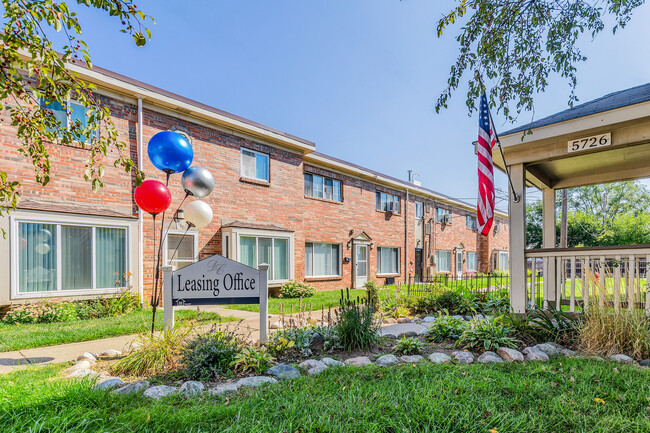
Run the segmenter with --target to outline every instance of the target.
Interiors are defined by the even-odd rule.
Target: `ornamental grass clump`
[[[346,296],[343,292],[340,303],[340,308],[336,313],[336,317],[334,328],[338,341],[341,347],[346,350],[352,350],[357,349],[366,350],[371,348],[376,345],[379,340],[379,334],[380,322],[374,318],[374,306],[367,304],[363,299],[349,300],[349,289]]]
[[[232,331],[224,330],[213,327],[210,331],[196,336],[189,341],[184,348],[182,354],[182,360],[185,366],[185,373],[188,378],[198,380],[202,380],[229,375],[232,363],[241,351],[243,346],[241,339]]]
[[[580,350],[588,354],[610,356],[616,354],[625,354],[637,359],[646,359],[650,357],[650,320],[643,311],[622,309],[617,312],[612,309],[595,307],[588,310],[583,316],[582,325],[578,333],[578,345]]]

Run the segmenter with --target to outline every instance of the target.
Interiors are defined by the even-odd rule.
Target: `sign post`
[[[259,267],[260,279],[259,277],[260,287],[264,288],[260,292],[260,343],[263,344],[267,342],[268,338],[268,281],[267,283],[269,264],[260,264]]]
[[[174,316],[172,294],[172,274],[176,267],[168,265],[169,266],[162,266],[161,268],[163,276],[163,291],[164,329],[168,330],[174,327]]]

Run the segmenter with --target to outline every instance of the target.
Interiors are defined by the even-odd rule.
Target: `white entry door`
[[[355,252],[356,274],[356,281],[355,288],[361,288],[368,278],[368,245],[356,245]]]
[[[457,250],[456,253],[456,277],[458,278],[462,278],[463,270],[463,251],[461,250]]]

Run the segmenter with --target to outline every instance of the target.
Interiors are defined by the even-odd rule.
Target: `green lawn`
[[[0,323],[0,352],[24,349],[105,338],[138,333],[151,329],[151,310],[142,310],[116,317],[55,323],[6,325]],[[177,325],[193,323],[204,324],[238,320],[233,317],[222,317],[215,313],[202,312],[198,313],[194,310],[179,310],[175,312]],[[162,311],[158,311],[156,317],[156,323],[157,329],[162,329],[163,317]]]
[[[650,373],[644,369],[588,360],[560,359],[545,363],[486,365],[436,365],[428,363],[384,368],[375,367],[330,369],[316,377],[305,377],[256,390],[248,390],[229,399],[207,395],[185,399],[174,395],[158,402],[139,396],[117,396],[104,392],[89,391],[89,382],[62,379],[58,366],[33,368],[9,374],[0,381],[0,431],[5,433],[34,431],[51,433],[86,432],[257,432],[342,432],[346,433],[403,432],[489,432],[493,429],[499,433],[600,432],[650,432]]]

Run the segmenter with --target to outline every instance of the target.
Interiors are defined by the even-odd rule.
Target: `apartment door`
[[[416,247],[415,252],[415,270],[414,268],[416,282],[421,282],[423,277],[423,268],[422,253],[422,249]]]
[[[455,267],[456,275],[457,278],[462,278],[463,270],[463,250],[457,250],[456,253]]]
[[[356,278],[355,285],[356,288],[361,288],[368,279],[368,245],[362,244],[356,244],[355,247],[355,256],[356,270],[355,274]]]

